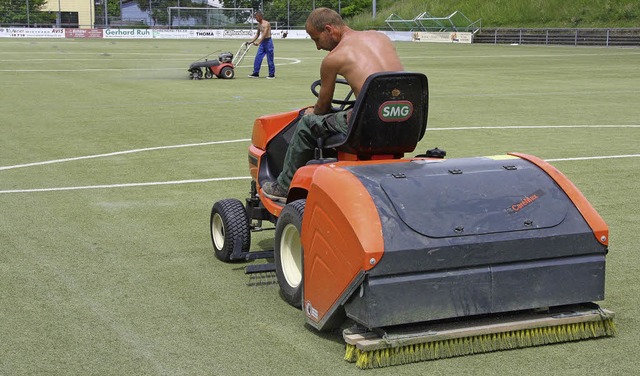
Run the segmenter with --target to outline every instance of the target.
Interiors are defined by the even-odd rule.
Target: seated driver
[[[285,201],[291,181],[296,170],[312,159],[318,138],[324,138],[339,133],[346,134],[350,111],[331,112],[331,104],[338,74],[345,78],[357,98],[365,81],[371,74],[386,71],[404,71],[403,67],[391,41],[385,34],[375,31],[355,31],[346,26],[338,13],[328,8],[317,8],[309,16],[306,22],[306,31],[316,44],[317,49],[330,51],[321,63],[320,72],[321,86],[316,104],[306,110],[305,114],[299,121],[285,156],[283,170],[274,182],[268,182],[263,185],[262,189],[265,196],[277,201]]]

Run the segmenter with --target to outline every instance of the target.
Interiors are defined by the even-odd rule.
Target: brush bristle
[[[604,319],[600,321],[595,321],[520,330],[476,336],[423,343],[369,351],[361,351],[354,345],[346,345],[345,360],[356,363],[357,367],[361,369],[377,368],[410,363],[504,350],[529,347],[615,335],[616,329],[612,319]]]

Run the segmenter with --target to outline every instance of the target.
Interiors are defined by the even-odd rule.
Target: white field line
[[[201,183],[221,181],[238,180],[246,180],[251,178],[248,176],[238,176],[236,177],[228,177],[155,182],[130,183],[83,186],[25,189],[5,190],[0,190],[0,194],[9,193],[26,193],[83,190],[90,189],[102,189],[170,185]],[[234,140],[218,141],[144,148],[108,153],[93,155],[37,162],[8,166],[0,166],[0,171],[26,167],[30,167],[81,160],[114,156],[149,151],[221,144],[244,142],[249,142],[251,139],[238,139]],[[539,128],[543,129],[556,128],[640,128],[640,125],[634,124],[630,125],[570,125],[548,126],[488,126],[466,127],[438,128],[430,128],[429,131],[466,130],[491,129],[534,129]],[[609,159],[632,158],[640,157],[640,153],[623,155],[595,156],[549,159],[545,160],[549,162],[576,161]]]
[[[172,67],[168,68],[89,68],[67,69],[0,69],[0,72],[20,73],[29,72],[27,73],[40,72],[85,72],[108,71],[156,71],[179,70],[186,70],[187,66],[179,68]],[[288,62],[280,63],[275,63],[276,66],[300,64],[302,60],[290,58],[276,58],[276,60],[288,60]],[[248,67],[251,65],[239,65],[235,67]],[[101,60],[104,61],[111,61],[109,60]]]
[[[49,192],[70,191],[94,189],[103,189],[124,188],[139,187],[188,184],[238,180],[250,180],[251,176],[238,176],[234,177],[227,177],[215,178],[182,180],[172,181],[153,182],[131,183],[101,185],[62,187],[7,190],[0,190],[0,194],[15,193],[34,193]],[[640,157],[640,154],[632,154],[628,155],[598,156],[568,158],[548,159],[545,161],[550,162],[575,161],[612,159],[627,158],[635,158]]]
[[[560,51],[556,54],[545,53],[517,54],[495,54],[484,55],[480,54],[472,55],[459,55],[455,54],[439,55],[411,56],[403,56],[402,59],[426,59],[435,60],[457,58],[463,57],[468,59],[477,58],[486,58],[490,59],[497,58],[553,58],[578,57],[582,56],[587,57],[603,57],[618,56],[639,55],[640,51],[629,48],[612,49],[603,47],[595,53],[589,52],[568,52]],[[178,53],[164,52],[118,52],[114,51],[98,52],[86,52],[57,50],[58,51],[32,51],[28,52],[18,51],[3,51],[3,55],[16,55],[21,56],[28,53],[32,56],[39,55],[55,55],[60,56],[87,55],[99,57],[103,57],[105,53],[111,56],[156,56],[163,57],[172,56],[189,57],[193,55],[182,52]],[[305,58],[322,59],[321,56],[312,55]],[[531,48],[539,47],[542,49],[550,47],[546,46],[536,46],[530,45]],[[211,55],[224,51],[218,50],[211,53]],[[509,46],[501,45],[506,48],[514,48],[513,46]]]
[[[627,125],[560,125],[538,126],[484,126],[462,127],[433,128],[427,128],[427,131],[440,131],[463,130],[475,130],[498,129],[549,129],[576,128],[640,128],[640,124],[631,124]]]
[[[150,151],[191,147],[231,143],[247,142],[251,139],[237,139],[235,140],[213,141],[209,142],[174,145],[143,148],[92,155],[59,159],[21,164],[8,166],[0,166],[0,171],[27,167],[31,167],[52,164],[81,160],[106,157]],[[527,129],[582,128],[640,128],[640,124],[632,124],[628,125],[565,125],[543,126],[484,126],[462,127],[436,128],[428,128],[427,131],[475,130],[498,129]]]
[[[154,182],[132,183],[101,185],[83,186],[61,187],[48,188],[28,189],[4,190],[0,190],[0,194],[9,193],[26,193],[45,192],[68,191],[95,189],[102,189],[123,188],[152,186],[169,185],[176,185],[185,184],[202,183],[218,181],[245,180],[251,179],[247,176],[245,177],[228,177],[218,178],[196,179],[173,181]]]
[[[122,151],[100,154],[76,157],[59,159],[53,160],[29,163],[10,166],[0,166],[0,171],[27,167],[31,167],[66,162],[89,159],[115,156],[150,151],[169,149],[173,149],[190,147],[232,143],[243,142],[247,142],[251,139],[236,139],[238,140],[215,141],[210,142],[176,145],[153,147],[144,148]]]
[[[579,157],[566,158],[548,159],[544,160],[547,162],[552,162],[573,161],[596,160],[609,159],[632,158],[640,157],[640,154],[629,154],[627,155],[621,155],[601,156]]]

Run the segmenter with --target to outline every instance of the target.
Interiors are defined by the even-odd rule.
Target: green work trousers
[[[293,176],[299,167],[303,166],[314,157],[314,151],[317,146],[317,142],[318,138],[325,138],[338,133],[346,134],[347,130],[347,115],[348,111],[342,111],[323,115],[310,114],[302,116],[296,125],[296,129],[293,135],[286,153],[283,166],[283,170],[277,178],[277,182],[280,187],[288,190]]]

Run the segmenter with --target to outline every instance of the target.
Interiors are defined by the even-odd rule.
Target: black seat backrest
[[[368,159],[374,155],[392,155],[397,158],[401,158],[405,152],[412,152],[426,131],[428,111],[428,80],[424,74],[411,72],[382,72],[373,74],[367,78],[352,110],[346,135],[340,134],[327,138],[324,142],[324,148],[335,148],[344,153],[355,154],[360,159]]]

